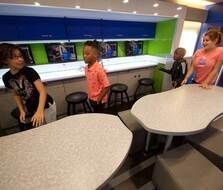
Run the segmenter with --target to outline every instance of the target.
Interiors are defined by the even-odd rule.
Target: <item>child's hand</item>
[[[184,79],[181,83],[181,85],[185,85],[187,83],[187,79]]]
[[[24,111],[20,111],[20,115],[19,118],[21,123],[25,123],[25,121],[26,113]]]
[[[210,85],[209,86],[206,82],[202,82],[204,83],[199,84],[199,87],[201,87],[205,89],[210,89],[211,88]]]
[[[33,116],[31,119],[32,125],[35,127],[37,127],[43,124],[44,122],[44,111],[37,111]]]

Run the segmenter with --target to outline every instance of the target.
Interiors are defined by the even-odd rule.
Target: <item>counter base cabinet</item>
[[[71,93],[79,91],[87,92],[86,86],[86,82],[85,78],[80,78],[76,79],[72,79],[64,81],[65,96]]]
[[[57,116],[65,116],[67,113],[67,104],[64,98],[69,94],[74,92],[81,91],[87,92],[85,76],[81,78],[78,78],[61,81],[53,82],[46,83],[47,92],[53,97],[56,103],[57,107]],[[138,79],[145,77],[153,77],[154,67],[126,71],[113,73],[108,73],[108,77],[111,84],[118,83],[123,83],[128,85],[128,96],[133,97],[135,91],[138,83]],[[18,121],[11,116],[11,112],[16,106],[12,93],[2,90],[0,93],[0,115],[1,113],[0,121],[0,125],[3,129],[12,127],[17,125]],[[82,110],[82,104],[76,107]]]
[[[15,107],[16,109],[16,104],[14,100],[14,98],[11,92],[7,91],[1,91],[0,94],[0,116],[1,114],[0,121],[0,126],[4,129],[12,127],[18,125],[18,121],[14,118],[11,116],[11,112]]]
[[[153,78],[153,75],[154,67],[150,67],[148,68],[139,69],[135,70],[131,70],[124,72],[120,72],[118,75],[118,80],[120,83],[124,83],[124,84],[128,85],[128,94],[131,100],[132,97],[133,99],[134,94],[138,84],[138,80],[141,78]]]
[[[50,94],[53,98],[55,101],[57,108],[57,114],[58,116],[63,115],[67,112],[66,111],[65,91],[64,87],[63,82],[52,82],[54,83],[50,83],[46,85],[48,94]]]
[[[111,85],[115,83],[118,83],[118,74],[116,73],[110,73],[109,72],[108,77],[110,84]]]

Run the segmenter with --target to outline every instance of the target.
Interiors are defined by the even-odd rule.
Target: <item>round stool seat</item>
[[[83,92],[74,92],[76,93],[72,93],[66,96],[66,101],[69,103],[80,103],[86,101],[88,96],[87,97],[87,93]]]
[[[138,81],[140,85],[150,86],[153,85],[154,82],[153,79],[149,78],[142,78]]]
[[[119,83],[112,85],[110,89],[111,91],[116,92],[122,92],[127,91],[128,87],[127,85]]]
[[[124,96],[123,96],[124,94],[128,104],[129,102],[129,98],[127,93],[128,87],[126,84],[120,83],[116,83],[112,85],[111,84],[110,91],[108,101],[108,106],[112,105],[111,104],[111,100],[113,95],[114,95],[114,105],[116,105],[118,101],[121,102],[122,105],[124,102]],[[118,97],[120,94],[120,99],[118,99]]]
[[[80,92],[75,92],[68,95],[67,95],[65,99],[68,104],[67,111],[67,115],[71,115],[72,112],[73,114],[77,113],[75,108],[77,104],[82,104],[83,108],[84,108],[84,112],[87,113],[87,107],[90,112],[91,112],[91,108],[88,102],[88,96],[86,92],[84,92],[78,91]],[[73,108],[72,110],[74,111],[71,111],[71,109],[72,107]]]
[[[21,122],[19,116],[20,118],[20,112],[17,106],[16,108],[14,108],[11,112],[11,116],[16,119],[18,120],[18,126],[20,129],[22,131],[33,128],[31,120],[31,115],[27,114],[26,113],[25,121],[23,122]]]
[[[136,101],[138,97],[142,97],[142,96],[147,94],[149,92],[145,93],[145,89],[144,90],[144,92],[140,92],[140,91],[144,89],[141,89],[146,87],[147,88],[151,88],[151,91],[153,94],[154,90],[154,80],[150,78],[142,78],[138,80],[138,85],[135,91],[134,97],[135,101]]]

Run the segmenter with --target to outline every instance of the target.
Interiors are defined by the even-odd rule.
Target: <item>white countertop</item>
[[[126,157],[130,147],[132,139],[132,133],[125,126],[117,116],[105,114],[83,114],[71,116],[62,119],[37,128],[12,135],[0,137],[0,190],[49,190],[92,190],[97,188],[110,178],[121,165],[123,161]]]
[[[194,84],[192,85],[184,85],[178,88],[164,92],[145,96],[138,100],[132,107],[131,112],[137,120],[148,132],[166,135],[186,135],[198,133],[206,128],[213,119],[220,114],[223,113],[223,103],[222,99],[223,95],[223,87],[212,86],[211,89],[204,89]]]
[[[66,79],[73,78],[83,77],[84,75],[84,68],[85,64],[84,61],[78,61],[74,62],[53,64],[40,65],[32,66],[39,74],[43,82],[47,82]],[[142,56],[121,57],[106,59],[102,59],[103,65],[104,67],[107,72],[107,73],[123,71],[128,70],[148,67],[152,66],[156,66],[159,62],[160,63],[166,64],[168,62],[172,62],[172,58],[165,58],[153,56],[145,55],[140,55]],[[0,89],[5,88],[4,84],[2,80],[2,76],[6,71],[7,73],[8,69],[0,69]]]

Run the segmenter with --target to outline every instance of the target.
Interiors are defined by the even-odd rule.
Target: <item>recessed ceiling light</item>
[[[159,5],[160,4],[157,3],[153,4],[153,7],[158,7]]]
[[[177,14],[173,16],[175,17],[176,18],[180,15]]]
[[[159,14],[157,13],[152,14],[155,16],[156,16]]]
[[[34,2],[35,7],[36,6],[40,6],[40,3],[38,2]]]
[[[124,0],[121,2],[126,3],[130,2],[128,1],[130,0]]]
[[[106,10],[110,12],[111,10],[112,9],[108,9]]]
[[[182,10],[182,9],[181,5],[180,7],[177,7],[177,10]]]
[[[134,11],[131,13],[135,14],[138,12]]]
[[[207,5],[211,5],[215,3],[213,0],[212,1],[210,0],[174,0],[174,2],[178,4],[188,6],[186,7],[191,7],[196,8],[205,9]]]
[[[80,6],[78,5],[75,6],[76,9],[80,9]]]

